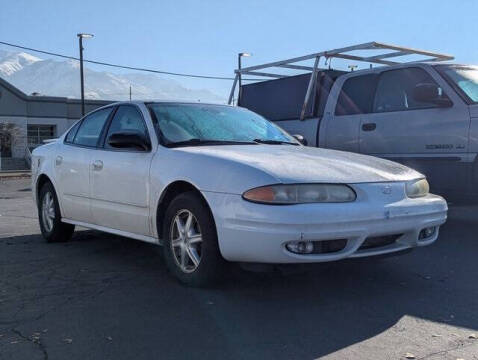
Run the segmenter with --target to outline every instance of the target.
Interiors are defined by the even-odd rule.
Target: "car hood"
[[[242,166],[246,165],[267,174],[279,183],[353,183],[376,182],[403,181],[424,177],[420,173],[398,163],[374,157],[341,151],[301,146],[281,145],[264,145],[200,146],[179,148],[174,149],[194,156],[213,158],[235,163]],[[207,171],[212,169],[202,169]]]

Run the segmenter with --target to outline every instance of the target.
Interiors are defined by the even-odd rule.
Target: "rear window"
[[[377,74],[368,74],[350,78],[345,81],[340,92],[335,111],[335,115],[351,115],[367,113],[371,113],[376,84]]]
[[[95,147],[97,143],[105,123],[113,109],[112,107],[99,110],[94,112],[83,119],[74,139],[74,144],[91,147]]]
[[[76,123],[71,129],[68,133],[65,139],[65,142],[70,143],[72,143],[75,136],[80,123],[80,121],[77,121]]]

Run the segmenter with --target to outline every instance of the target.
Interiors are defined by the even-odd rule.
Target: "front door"
[[[148,140],[149,135],[142,115],[134,105],[121,105],[116,112],[107,131],[102,149],[96,151],[91,161],[90,181],[91,185],[91,209],[94,223],[103,226],[140,235],[151,236],[149,221],[149,197],[150,193],[149,176],[150,165],[154,153],[150,150],[146,151],[135,148],[117,149],[108,144],[109,137],[115,133],[130,132],[141,133]]]
[[[429,180],[432,191],[444,194],[466,185],[469,173],[468,158],[468,135],[470,123],[470,118],[467,106],[437,75],[434,79],[424,68],[413,67],[401,69],[384,71],[380,74],[375,95],[372,112],[362,118],[360,128],[360,153],[383,157],[400,162],[425,174]],[[434,104],[421,102],[414,99],[413,94],[416,84],[434,83],[442,89],[443,93],[451,99],[454,104],[450,107],[442,107]]]

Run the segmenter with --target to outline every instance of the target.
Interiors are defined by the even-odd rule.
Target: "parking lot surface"
[[[478,207],[451,207],[448,221],[442,228],[440,238],[435,244],[398,257],[346,261],[310,266],[304,272],[292,269],[263,273],[246,272],[233,265],[225,283],[212,289],[196,289],[181,287],[168,272],[156,246],[95,231],[79,229],[69,243],[48,244],[40,237],[36,209],[31,198],[29,179],[0,180],[0,359],[268,359],[403,359],[407,356],[419,359],[478,359]]]

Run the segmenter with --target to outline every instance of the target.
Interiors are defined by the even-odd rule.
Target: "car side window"
[[[413,94],[416,85],[421,84],[433,84],[437,85],[433,79],[425,70],[418,68],[408,68],[404,69],[384,71],[380,76],[378,81],[375,99],[373,108],[374,112],[384,112],[403,111],[417,109],[430,108],[439,106],[428,102],[421,102],[414,99]]]
[[[377,74],[367,74],[351,77],[345,81],[340,92],[335,111],[335,115],[339,116],[344,115],[351,115],[369,113],[371,112],[375,88],[376,84]]]
[[[149,140],[148,134],[143,117],[138,110],[133,106],[123,106],[125,105],[119,107],[114,116],[109,127],[106,137],[105,148],[111,149],[113,148],[108,144],[108,140],[111,135],[118,133],[138,133],[145,138]]]
[[[70,143],[72,143],[77,131],[79,126],[81,122],[82,121],[77,121],[73,127],[70,130],[65,138],[65,142]]]
[[[102,130],[113,108],[111,107],[96,111],[89,115],[84,118],[74,138],[73,143],[79,145],[91,147],[96,147],[99,138]]]

